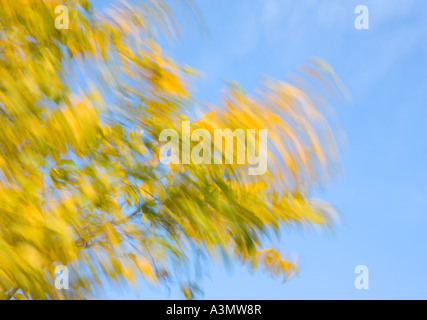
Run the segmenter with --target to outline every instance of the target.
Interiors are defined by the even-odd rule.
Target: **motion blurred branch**
[[[237,86],[230,86],[223,96],[221,105],[202,105],[205,115],[193,123],[193,129],[206,129],[212,134],[215,129],[268,129],[268,171],[264,175],[248,176],[247,165],[165,165],[159,162],[159,135],[163,129],[170,128],[180,132],[180,122],[196,109],[190,85],[194,70],[176,63],[162,51],[158,41],[162,34],[174,35],[179,25],[175,10],[163,1],[135,1],[113,5],[104,13],[98,12],[89,1],[0,0],[0,231],[0,296],[9,299],[75,299],[89,297],[105,278],[122,285],[135,283],[138,276],[155,285],[181,284],[182,293],[188,298],[194,297],[191,262],[202,255],[214,259],[222,257],[219,251],[251,268],[262,266],[273,276],[290,277],[297,267],[271,248],[266,236],[282,227],[296,224],[329,226],[333,212],[331,206],[311,198],[311,189],[330,180],[339,170],[339,158],[332,131],[317,101],[330,101],[322,88],[338,93],[337,79],[329,65],[318,59],[307,62],[292,82],[266,81],[258,94],[250,96]],[[54,271],[57,264],[73,265],[69,290],[58,290],[54,284]],[[68,29],[55,29],[55,6],[67,5],[69,16]]]

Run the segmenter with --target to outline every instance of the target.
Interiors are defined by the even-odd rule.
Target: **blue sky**
[[[186,31],[182,39],[168,48],[168,53],[178,61],[203,71],[204,77],[194,83],[196,98],[215,103],[226,81],[235,80],[250,93],[258,86],[263,75],[283,80],[301,63],[311,56],[320,56],[330,63],[352,96],[352,104],[335,105],[345,137],[341,139],[344,174],[318,196],[336,206],[341,211],[341,221],[332,232],[309,230],[285,229],[278,245],[283,252],[298,256],[301,273],[284,284],[262,273],[250,274],[245,267],[234,266],[228,270],[221,264],[204,266],[211,276],[201,282],[205,299],[427,299],[427,231],[427,194],[425,165],[427,161],[427,58],[427,2],[423,0],[414,1],[384,0],[357,1],[349,0],[200,0],[197,3],[210,34]],[[141,284],[136,291],[122,292],[112,290],[107,294],[111,298],[181,298],[178,292],[147,288]],[[370,30],[356,30],[354,26],[355,6],[363,4],[369,8]],[[354,286],[354,270],[357,265],[366,265],[369,269],[369,290],[356,290]]]

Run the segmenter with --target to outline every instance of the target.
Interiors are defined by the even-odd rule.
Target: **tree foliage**
[[[293,78],[286,82],[267,80],[260,91],[250,96],[237,86],[231,86],[224,91],[221,105],[199,105],[191,94],[192,69],[175,62],[161,50],[159,38],[163,35],[172,36],[178,25],[172,9],[164,1],[139,1],[117,4],[102,14],[96,11],[88,0],[69,1],[45,0],[0,0],[0,298],[54,299],[91,297],[93,290],[102,285],[105,278],[121,283],[134,283],[139,274],[153,284],[181,283],[184,296],[192,298],[191,275],[184,273],[188,264],[203,257],[211,258],[228,257],[246,264],[255,270],[260,264],[273,275],[289,276],[296,271],[296,265],[284,258],[268,244],[268,236],[283,225],[304,224],[329,225],[331,206],[310,197],[312,187],[324,183],[337,171],[338,157],[333,135],[323,111],[328,99],[326,92],[339,92],[339,84],[330,68],[321,60],[312,60],[302,66]],[[203,117],[192,123],[193,128],[268,129],[269,167],[265,175],[249,176],[245,165],[164,165],[159,162],[159,135],[163,128],[180,128],[181,121],[192,115],[196,107],[207,111]],[[55,289],[55,265],[72,265],[70,290]],[[55,28],[55,7],[62,4],[68,6],[70,18],[69,30]]]

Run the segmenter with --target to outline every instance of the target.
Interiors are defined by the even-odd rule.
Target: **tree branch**
[[[6,300],[8,300],[12,299],[14,295],[15,295],[18,290],[18,288],[13,288],[12,291],[9,292],[6,298]]]

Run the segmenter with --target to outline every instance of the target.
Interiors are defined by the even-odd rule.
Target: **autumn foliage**
[[[303,224],[330,225],[332,207],[311,197],[312,188],[322,184],[338,172],[338,155],[333,134],[323,112],[329,98],[340,91],[338,80],[326,63],[318,59],[311,60],[300,67],[293,77],[284,82],[267,80],[256,94],[250,96],[237,86],[230,86],[224,93],[221,106],[199,103],[191,94],[191,81],[195,72],[190,67],[177,64],[164,53],[158,43],[160,35],[172,36],[177,22],[172,9],[161,1],[135,1],[130,4],[120,3],[101,14],[87,1],[0,0],[0,298],[39,299],[87,298],[108,279],[118,283],[133,282],[141,275],[150,283],[164,285],[178,283],[187,299],[193,297],[194,292],[190,275],[181,270],[198,259],[231,258],[255,269],[261,266],[273,275],[291,276],[297,266],[269,246],[268,235],[286,225]],[[205,116],[192,122],[193,128],[268,129],[268,173],[249,177],[246,165],[164,165],[159,162],[159,134],[163,128],[179,128],[182,120],[191,116],[195,107],[205,111]],[[70,290],[57,290],[54,283],[56,265],[68,265],[71,269]],[[69,30],[55,29],[55,7],[61,4],[68,6],[70,18]]]

